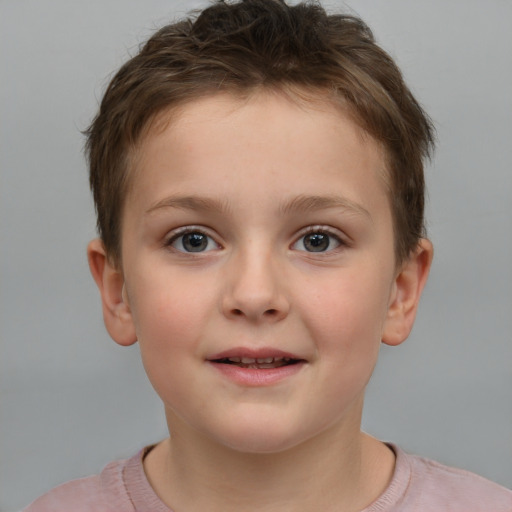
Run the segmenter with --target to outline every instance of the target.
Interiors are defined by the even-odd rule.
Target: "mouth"
[[[303,361],[303,360],[290,357],[259,357],[255,358],[251,357],[241,357],[236,356],[232,357],[225,357],[211,360],[211,362],[236,366],[240,368],[255,369],[273,369],[296,364]]]
[[[294,376],[301,373],[306,366],[308,361],[294,354],[274,349],[270,347],[255,349],[247,347],[235,347],[225,351],[215,354],[206,359],[208,363],[225,378],[239,386],[257,388],[276,385],[282,382],[286,382]]]

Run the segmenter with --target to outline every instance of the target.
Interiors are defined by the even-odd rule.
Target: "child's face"
[[[238,450],[253,452],[273,452],[344,430],[358,429],[364,390],[375,365],[381,340],[397,343],[407,336],[413,320],[400,315],[400,301],[408,294],[395,267],[392,218],[384,181],[384,159],[378,144],[363,135],[351,120],[329,105],[298,105],[281,96],[261,93],[244,102],[226,95],[205,98],[185,107],[181,115],[162,130],[154,130],[142,143],[124,213],[122,236],[122,278],[118,273],[110,296],[117,296],[121,313],[106,322],[112,336],[124,345],[138,339],[148,377],[164,403],[171,430],[193,432]]]

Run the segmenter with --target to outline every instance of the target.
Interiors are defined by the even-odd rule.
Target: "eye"
[[[302,236],[293,244],[292,248],[296,250],[310,252],[325,252],[333,250],[343,244],[339,237],[324,230],[315,230],[309,232]]]
[[[219,245],[208,235],[198,230],[192,230],[179,233],[173,236],[166,245],[170,246],[179,251],[189,253],[205,252],[218,249]]]

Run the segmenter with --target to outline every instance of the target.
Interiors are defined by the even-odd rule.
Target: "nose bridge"
[[[287,315],[289,308],[289,303],[285,293],[280,256],[267,245],[254,240],[245,245],[239,250],[234,252],[227,270],[227,287],[223,303],[225,314],[229,316],[242,316],[254,321],[265,319],[279,320]]]

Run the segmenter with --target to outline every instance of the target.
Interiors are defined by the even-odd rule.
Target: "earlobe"
[[[91,273],[97,285],[101,295],[103,315],[105,325],[111,337],[119,344],[125,346],[131,345],[137,341],[132,315],[125,287],[123,273],[110,262],[106,253],[103,242],[99,239],[95,239],[90,242],[87,249],[88,260]]]
[[[407,339],[412,329],[421,295],[427,280],[433,256],[433,245],[428,239],[421,239],[416,249],[403,265],[395,279],[382,337],[382,342],[389,345],[398,345]]]

